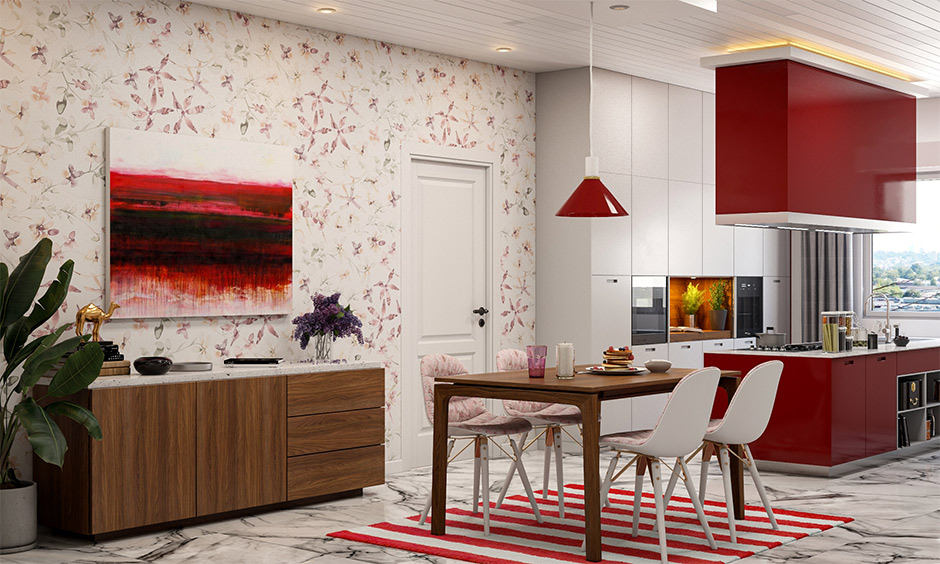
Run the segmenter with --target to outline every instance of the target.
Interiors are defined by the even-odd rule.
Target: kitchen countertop
[[[137,374],[110,376],[100,376],[87,388],[98,389],[192,382],[241,378],[275,376],[324,372],[360,370],[382,368],[383,364],[377,361],[318,363],[307,363],[303,362],[263,365],[232,366],[223,364],[220,359],[211,371],[195,372],[169,372],[162,375],[148,376]],[[40,384],[48,384],[50,378],[42,378]]]
[[[826,352],[821,350],[811,351],[788,351],[754,350],[747,349],[720,351],[708,351],[707,354],[728,354],[782,357],[798,357],[809,358],[832,359],[899,352],[940,347],[940,338],[911,340],[906,347],[897,346],[893,344],[880,344],[877,349],[870,349],[863,347],[855,348],[851,351],[837,352]]]

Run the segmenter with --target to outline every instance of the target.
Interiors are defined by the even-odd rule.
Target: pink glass
[[[544,374],[547,351],[547,346],[543,345],[530,345],[526,347],[528,366],[528,373],[530,378],[544,378]]]

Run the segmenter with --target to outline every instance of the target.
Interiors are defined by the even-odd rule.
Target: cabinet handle
[[[649,347],[645,348],[645,351],[650,352],[655,352],[656,350],[656,348],[654,347]]]
[[[680,345],[680,348],[683,349],[690,349],[691,347],[691,345]]]
[[[778,283],[778,284],[782,282],[781,280],[777,279],[773,280],[773,283]]]
[[[723,347],[724,345],[724,343],[715,343],[714,346],[717,347]]]
[[[884,361],[886,360],[886,356],[882,356],[878,358],[877,357],[877,361]]]
[[[613,279],[610,278],[605,281],[608,283],[618,283],[618,279],[613,278]]]
[[[852,365],[854,364],[854,360],[849,360],[844,362],[844,365]]]

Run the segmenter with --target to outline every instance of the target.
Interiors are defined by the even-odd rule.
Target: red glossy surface
[[[916,162],[916,105],[913,97],[791,61],[771,61],[716,69],[716,170],[717,180],[716,209],[719,214],[787,211],[908,222],[914,222],[914,181]]]
[[[864,356],[827,361],[822,359],[816,362],[830,364],[831,368],[832,413],[831,418],[831,450],[830,465],[836,465],[866,457],[866,362]]]
[[[897,351],[897,369],[899,375],[904,375],[935,370],[940,366],[938,362],[938,352],[940,349],[921,349],[919,350]]]
[[[628,216],[627,212],[597,177],[585,177],[572,194],[558,211],[555,216],[578,217],[609,217]]]
[[[893,353],[865,356],[866,366],[866,424],[866,442],[865,456],[871,456],[896,449],[897,445],[896,407],[892,401],[896,396],[898,371],[897,366],[897,355]]]

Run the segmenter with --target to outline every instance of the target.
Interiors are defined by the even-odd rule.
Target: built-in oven
[[[666,343],[668,339],[668,309],[667,280],[666,276],[632,276],[632,344],[637,345]]]
[[[735,307],[736,329],[735,337],[742,338],[751,337],[763,332],[763,277],[736,277],[735,282]]]

